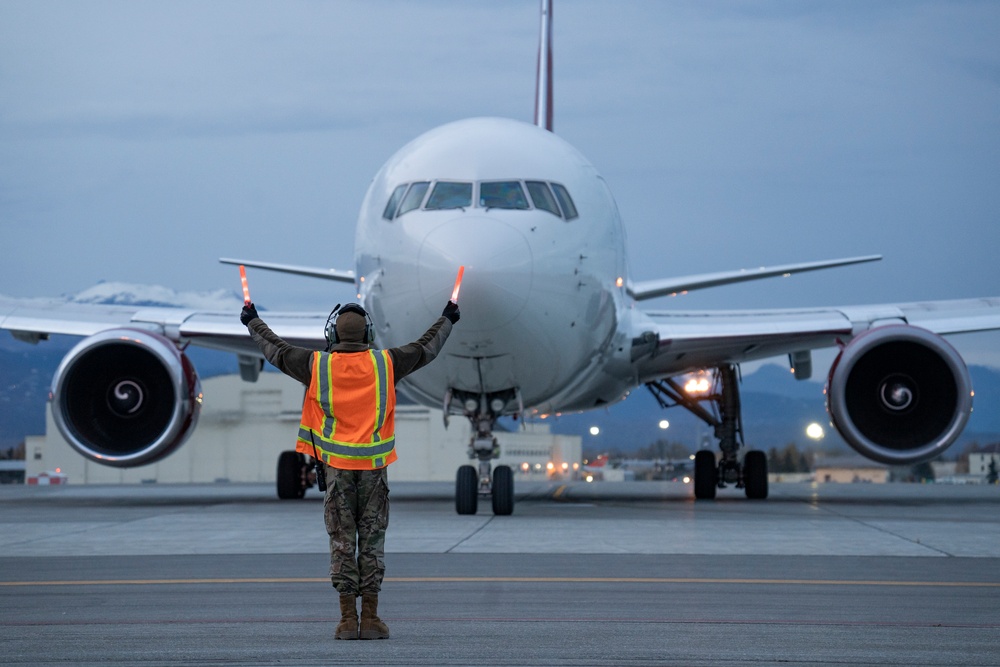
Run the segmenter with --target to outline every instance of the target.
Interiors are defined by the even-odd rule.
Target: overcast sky
[[[163,285],[179,290],[239,289],[236,268],[216,263],[220,255],[351,269],[357,210],[371,177],[397,148],[429,128],[464,117],[489,114],[531,121],[538,28],[538,0],[423,0],[419,2],[61,2],[0,0],[0,295],[45,296],[77,292],[102,280]],[[557,0],[554,12],[555,130],[587,156],[612,186],[625,222],[634,280],[875,253],[886,256],[880,263],[711,290],[651,305],[692,309],[835,305],[1000,295],[1000,2],[654,2]],[[349,287],[257,271],[250,274],[255,301],[269,308],[328,307],[350,295]],[[1000,333],[955,338],[972,361],[1000,364]]]

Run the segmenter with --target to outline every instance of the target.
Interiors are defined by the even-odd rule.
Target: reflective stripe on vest
[[[298,437],[297,450],[320,459],[333,467],[351,469],[373,469],[382,467],[395,460],[394,445],[394,415],[395,399],[391,359],[385,350],[370,350],[362,353],[314,353],[312,377],[304,405]]]

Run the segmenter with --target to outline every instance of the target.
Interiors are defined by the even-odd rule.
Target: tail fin
[[[538,126],[553,132],[553,92],[552,73],[553,65],[552,42],[552,0],[541,0],[541,20],[536,82],[535,116],[534,123]]]

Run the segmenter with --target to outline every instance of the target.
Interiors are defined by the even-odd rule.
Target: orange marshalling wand
[[[244,299],[245,304],[251,303],[247,278],[244,265],[239,265],[240,276],[241,280]]]
[[[464,265],[459,267],[456,279],[450,301],[457,304],[458,297],[464,272]]]

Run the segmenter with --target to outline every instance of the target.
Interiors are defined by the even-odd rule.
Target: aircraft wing
[[[318,267],[310,267],[298,265],[294,265],[229,258],[219,258],[220,263],[246,266],[279,272],[320,278],[332,281],[355,284],[355,272]]]
[[[664,296],[673,296],[695,290],[779,276],[787,277],[793,274],[882,260],[881,254],[848,258],[765,267],[693,275],[646,281],[630,281],[627,287],[628,293],[637,301]]]
[[[731,311],[650,311],[643,313],[650,328],[636,327],[639,334],[633,345],[633,359],[640,383],[695,369],[729,363],[737,363],[834,346],[872,328],[890,324],[910,324],[938,334],[952,334],[1000,329],[1000,297],[975,299],[811,309]]]
[[[87,337],[112,328],[131,328],[154,332],[176,343],[188,343],[203,347],[258,357],[260,353],[239,319],[239,311],[221,312],[208,312],[182,308],[79,304],[56,300],[30,299],[12,299],[0,297],[0,329],[10,330],[15,338],[34,344],[53,333]],[[327,313],[267,312],[260,313],[276,333],[291,344],[318,349],[325,347],[324,330]]]

